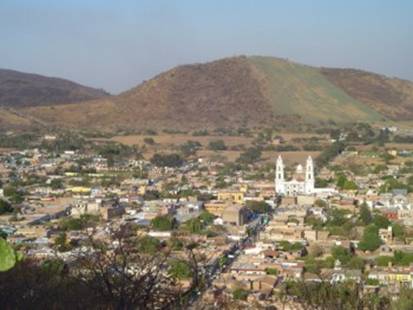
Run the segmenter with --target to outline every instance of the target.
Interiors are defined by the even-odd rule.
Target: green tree
[[[170,261],[169,266],[169,273],[173,278],[180,279],[186,279],[191,278],[193,274],[191,266],[187,261],[178,259],[175,259]]]
[[[379,228],[386,228],[391,225],[391,223],[388,219],[388,218],[380,214],[375,214],[373,218],[373,223]]]
[[[68,251],[72,249],[72,247],[68,241],[66,232],[62,232],[55,238],[54,243],[54,247],[60,252],[64,252]]]
[[[249,292],[241,288],[238,288],[233,291],[233,298],[236,300],[246,300],[248,298]]]
[[[360,207],[360,219],[362,220],[363,224],[367,225],[371,223],[373,218],[368,206],[366,203],[363,203]]]
[[[0,215],[7,213],[12,213],[14,209],[13,208],[10,203],[5,200],[1,199],[0,200]]]
[[[0,272],[3,272],[13,268],[16,263],[17,259],[17,257],[16,253],[12,247],[7,241],[2,238],[0,238]]]
[[[159,240],[153,237],[149,236],[145,236],[143,237],[138,239],[137,244],[138,242],[138,247],[140,252],[149,254],[153,255],[159,251],[161,244]]]
[[[64,188],[63,187],[63,183],[62,179],[53,179],[50,183],[50,187],[55,190],[60,189]]]
[[[344,265],[345,265],[351,260],[352,256],[349,250],[341,246],[334,246],[331,251],[331,255],[335,258],[334,259],[338,260]]]
[[[183,165],[184,161],[180,155],[178,154],[154,154],[152,158],[151,159],[151,163],[159,167],[178,167]]]
[[[188,229],[191,233],[195,234],[199,234],[204,228],[204,226],[203,224],[199,218],[194,218],[185,222],[184,224],[187,230]]]
[[[273,268],[266,268],[265,270],[267,275],[278,275],[279,273],[279,271],[277,269]]]
[[[197,141],[192,141],[190,140],[180,146],[180,149],[183,156],[186,157],[193,155],[195,155],[197,151],[201,148],[201,144]]]
[[[271,206],[264,201],[247,201],[246,206],[252,211],[256,213],[262,214],[271,212]]]
[[[404,241],[406,236],[405,227],[402,225],[398,223],[393,223],[392,226],[392,230],[394,235],[398,240],[403,241]]]
[[[155,140],[151,137],[145,137],[143,140],[145,144],[152,145],[156,144],[155,143]]]
[[[363,270],[365,265],[365,261],[360,257],[358,256],[354,256],[348,261],[347,265],[349,268],[354,269]]]
[[[222,140],[214,140],[209,142],[208,147],[209,149],[215,151],[219,151],[226,150],[227,148],[224,141]]]
[[[199,216],[199,219],[203,221],[206,225],[208,225],[212,224],[215,218],[215,216],[207,211],[203,211]]]
[[[378,229],[376,225],[372,224],[364,228],[364,230],[362,239],[360,242],[358,246],[360,250],[367,251],[373,251],[380,247],[382,243],[382,242],[378,234]]]
[[[151,223],[153,228],[160,231],[169,231],[175,228],[176,225],[175,220],[175,219],[169,216],[165,215],[166,216],[158,216],[153,219],[152,219]]]
[[[240,154],[239,158],[236,160],[240,163],[245,164],[252,164],[260,160],[262,153],[262,151],[260,147],[251,147],[247,149],[247,150]]]

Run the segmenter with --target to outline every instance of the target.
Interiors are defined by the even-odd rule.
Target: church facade
[[[278,195],[290,196],[303,195],[311,195],[315,193],[314,165],[313,160],[310,155],[307,159],[305,167],[304,169],[302,165],[298,165],[292,178],[292,179],[287,181],[285,178],[284,167],[285,167],[281,155],[276,159],[275,184],[275,190]]]

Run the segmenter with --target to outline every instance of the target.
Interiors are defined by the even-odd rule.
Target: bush
[[[345,265],[350,261],[352,256],[348,249],[345,248],[341,246],[334,246],[331,251],[331,253],[334,258],[334,259],[338,260],[344,265]]]
[[[254,212],[260,214],[269,213],[271,210],[271,206],[269,205],[264,201],[247,201],[246,204],[249,209]]]
[[[159,240],[150,236],[143,236],[139,241],[139,251],[144,253],[151,254],[153,255],[159,251],[161,244]]]
[[[190,140],[180,146],[180,150],[184,157],[189,157],[187,156],[195,155],[197,151],[201,148],[201,144],[197,141],[192,141]]]
[[[278,275],[279,273],[279,271],[277,269],[273,268],[266,268],[265,270],[267,275]]]
[[[175,228],[176,224],[174,219],[172,217],[168,216],[158,216],[153,219],[152,219],[151,223],[153,228],[160,231],[169,231]]]
[[[0,215],[2,215],[6,213],[9,213],[13,212],[13,208],[10,203],[2,199],[0,199]]]
[[[145,139],[143,140],[145,144],[152,145],[156,144],[155,143],[155,140],[154,139],[150,137],[145,137],[147,138],[143,138]]]
[[[383,243],[378,235],[378,227],[373,224],[368,226],[364,229],[364,230],[362,239],[359,244],[358,246],[360,250],[367,251],[373,251],[380,247],[380,245]]]
[[[209,149],[215,151],[219,151],[226,150],[227,148],[224,141],[222,140],[214,140],[209,142],[208,147]]]
[[[233,291],[233,298],[236,300],[246,300],[248,298],[249,292],[241,288],[238,288]]]
[[[0,238],[0,272],[2,272],[11,269],[15,265],[17,256],[13,248],[9,245],[7,241],[2,238]]]
[[[151,163],[159,167],[178,167],[182,166],[184,162],[180,155],[178,154],[154,154],[154,155],[151,160]]]
[[[250,147],[244,152],[240,155],[237,161],[243,164],[251,164],[255,162],[260,160],[262,153],[261,148],[257,147]]]
[[[170,262],[169,274],[174,278],[179,279],[187,279],[192,277],[192,269],[190,265],[187,261],[175,259]]]

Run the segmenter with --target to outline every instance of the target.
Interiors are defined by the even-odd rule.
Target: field
[[[241,136],[216,136],[212,135],[204,136],[193,136],[189,134],[166,134],[162,133],[157,135],[134,135],[116,136],[110,139],[91,139],[95,141],[113,141],[130,146],[138,146],[143,147],[143,155],[145,159],[150,159],[155,153],[162,152],[176,152],[179,146],[189,141],[196,141],[201,144],[201,148],[197,153],[197,157],[203,158],[214,159],[233,162],[240,156],[243,150],[230,150],[234,147],[242,147],[247,148],[253,146],[254,138]],[[292,165],[298,163],[304,163],[308,156],[317,157],[320,152],[310,151],[285,151],[281,152],[273,151],[264,151],[262,154],[262,160],[265,162],[274,162],[278,155],[282,156],[287,165]],[[302,145],[302,142],[297,142],[297,139],[309,139],[313,137],[317,137],[323,145],[328,143],[328,136],[324,135],[296,133],[280,133],[279,135],[283,137],[286,144],[292,144],[298,146]],[[216,140],[223,140],[228,149],[220,151],[208,150],[208,143]],[[153,138],[154,144],[144,143],[147,138]]]
[[[235,136],[196,136],[181,134],[159,134],[161,135],[149,136],[140,135],[118,136],[114,136],[111,140],[127,145],[141,145],[145,144],[144,139],[147,138],[152,138],[155,142],[155,144],[161,147],[176,146],[183,144],[190,140],[199,142],[203,146],[207,147],[210,141],[219,140],[223,140],[228,147],[239,145],[251,146],[252,138]]]

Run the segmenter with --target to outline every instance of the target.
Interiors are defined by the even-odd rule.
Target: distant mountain
[[[110,95],[102,90],[84,86],[64,79],[41,76],[41,75],[25,73],[11,70],[0,69],[0,106],[13,107],[51,105],[71,103],[99,98]]]
[[[320,68],[308,66],[277,58],[256,56],[252,57],[239,56],[206,63],[180,66],[165,72],[119,95],[75,104],[45,107],[27,108],[21,111],[42,122],[53,125],[63,125],[79,128],[116,128],[129,129],[162,128],[190,129],[216,127],[269,126],[279,123],[317,123],[321,121],[334,121],[340,123],[359,121],[370,122],[380,121],[384,119],[399,120],[413,120],[413,83],[357,70]]]

